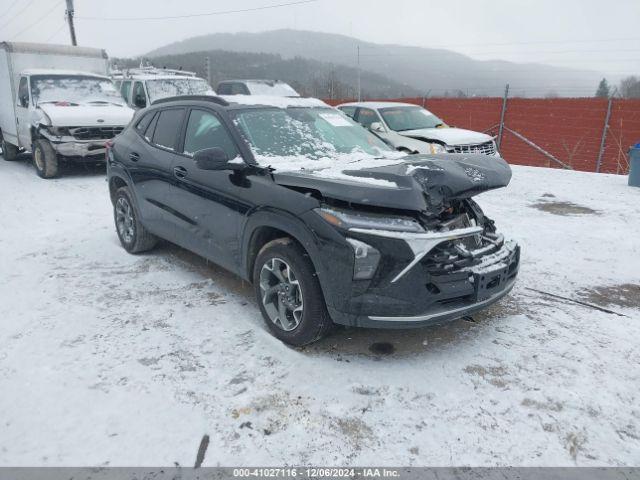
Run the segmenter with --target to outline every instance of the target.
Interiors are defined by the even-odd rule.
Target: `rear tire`
[[[114,207],[114,218],[116,229],[120,242],[127,252],[134,254],[144,252],[154,248],[158,241],[158,238],[147,230],[140,221],[139,216],[132,197],[128,187],[122,187],[117,190],[113,201]]]
[[[37,173],[41,178],[46,179],[55,178],[58,174],[58,159],[55,151],[49,142],[45,139],[39,139],[35,141],[33,149],[33,162]]]
[[[253,270],[253,281],[258,304],[268,328],[273,335],[285,343],[295,346],[301,346],[317,341],[328,333],[334,324],[328,314],[323,294],[313,265],[307,253],[290,238],[281,238],[272,241],[263,246],[257,256]]]
[[[2,150],[2,155],[5,161],[12,161],[16,160],[19,152],[19,148],[9,143],[3,138],[0,133],[0,147]]]

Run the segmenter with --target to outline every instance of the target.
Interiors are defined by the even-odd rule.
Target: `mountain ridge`
[[[285,60],[298,57],[357,68],[358,64],[358,47],[360,47],[360,66],[361,70],[388,77],[399,83],[425,94],[461,91],[470,95],[501,95],[507,82],[514,92],[520,91],[528,96],[540,96],[552,93],[562,96],[575,92],[591,96],[603,74],[596,71],[552,66],[538,63],[519,63],[502,60],[476,60],[464,54],[441,48],[429,48],[367,42],[345,35],[299,30],[283,29],[260,32],[215,33],[193,37],[152,50],[146,56],[152,58],[159,56],[211,50],[223,50],[235,52],[278,54]]]

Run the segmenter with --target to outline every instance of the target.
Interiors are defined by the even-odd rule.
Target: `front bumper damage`
[[[352,229],[349,233],[385,252],[386,264],[381,265],[379,275],[368,284],[352,290],[341,311],[330,308],[330,312],[336,322],[356,326],[382,328],[410,328],[438,324],[470,315],[496,302],[509,293],[513,287],[519,270],[520,248],[514,241],[505,241],[501,235],[493,234],[488,238],[480,226],[470,226],[449,231],[414,233]]]
[[[71,135],[55,135],[45,129],[41,129],[39,133],[50,142],[56,153],[64,157],[85,159],[92,160],[96,160],[96,157],[104,156],[106,151],[106,143],[110,139],[79,139]]]
[[[482,258],[481,263],[475,266],[466,268],[460,272],[469,273],[467,281],[473,287],[473,292],[457,300],[446,302],[439,304],[425,313],[407,316],[368,316],[368,320],[375,322],[392,322],[395,326],[399,322],[424,325],[451,320],[466,316],[485,308],[499,300],[510,292],[514,285],[519,266],[520,247],[513,241],[504,242],[502,247],[494,253]]]

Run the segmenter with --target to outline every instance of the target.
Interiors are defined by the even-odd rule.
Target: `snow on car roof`
[[[97,74],[92,72],[80,71],[67,70],[55,69],[27,69],[21,72],[21,73],[25,75],[49,75],[72,76],[88,76],[100,78],[105,79],[109,79],[109,77],[105,75]]]
[[[316,107],[332,108],[327,104],[318,98],[284,97],[260,95],[227,95],[219,97],[231,104],[249,105],[256,106],[262,105],[280,108],[297,107],[305,107],[309,108]]]
[[[203,78],[186,75],[173,75],[169,74],[165,75],[143,74],[138,75],[134,74],[124,77],[119,77],[118,80],[127,81],[127,80],[131,81],[162,80],[190,80],[205,81]]]
[[[374,109],[405,106],[412,107],[420,106],[418,105],[409,103],[395,102],[383,102],[366,101],[362,102],[354,102],[344,103],[336,106],[338,107],[351,106],[362,107],[366,107]]]
[[[228,80],[221,81],[218,83],[228,83],[232,82],[243,83],[266,83],[279,84],[286,83],[281,80],[259,79],[232,79]]]

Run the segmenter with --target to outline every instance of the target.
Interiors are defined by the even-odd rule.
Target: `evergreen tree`
[[[595,96],[599,98],[608,98],[610,95],[610,87],[606,79],[607,78],[603,78],[599,84],[598,88],[596,92]]]

